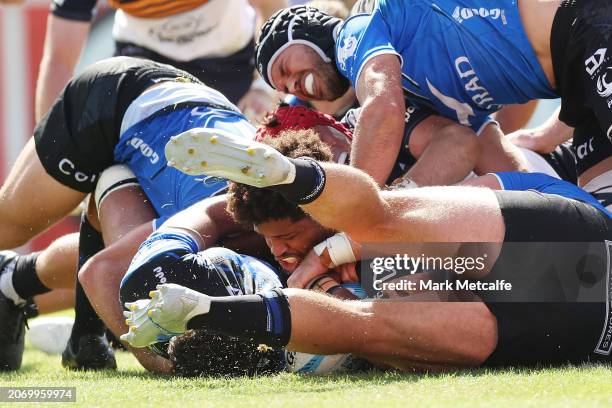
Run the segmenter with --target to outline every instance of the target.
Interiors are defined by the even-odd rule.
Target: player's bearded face
[[[312,247],[325,239],[333,233],[324,228],[310,218],[306,217],[296,221],[294,221],[288,218],[268,221],[257,225],[254,230],[264,237],[269,248],[276,260],[286,272],[290,273],[294,271]]]
[[[302,100],[325,100],[329,101],[337,99],[347,91],[350,84],[347,79],[341,76],[332,63],[325,63],[321,57],[311,48],[305,45],[295,44],[282,51],[271,67],[271,80],[275,88],[282,92],[294,95]]]

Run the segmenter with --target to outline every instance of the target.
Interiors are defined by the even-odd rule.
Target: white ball
[[[318,375],[327,374],[335,372],[345,372],[357,370],[363,360],[357,358],[349,354],[323,355],[315,355],[306,353],[291,351],[285,351],[286,368],[289,372]]]
[[[64,350],[70,337],[74,319],[67,317],[40,317],[29,322],[29,329],[27,333],[27,338],[33,347],[49,354],[61,354]]]

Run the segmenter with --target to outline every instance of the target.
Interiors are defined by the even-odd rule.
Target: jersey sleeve
[[[401,62],[401,56],[391,44],[391,35],[388,27],[378,13],[368,14],[357,15],[350,18],[341,26],[336,43],[336,63],[339,70],[342,75],[349,79],[353,86],[356,86],[361,71],[367,62],[374,57],[384,54],[392,54],[397,55]]]
[[[98,0],[51,0],[50,9],[52,15],[71,20],[80,21],[90,21],[93,17],[94,11],[97,1]]]

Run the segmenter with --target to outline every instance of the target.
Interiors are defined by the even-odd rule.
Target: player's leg
[[[9,251],[4,252],[5,263],[0,270],[0,293],[9,298],[16,304],[22,304],[32,297],[46,293],[53,289],[74,289],[74,279],[76,275],[76,262],[77,258],[78,234],[68,234],[56,240],[44,250],[26,255],[16,255],[9,257]]]
[[[79,249],[79,270],[83,270],[88,261],[103,250],[105,246],[111,244],[144,221],[152,219],[155,213],[145,204],[148,200],[137,185],[135,175],[125,165],[115,165],[105,170],[100,176],[94,196],[90,197],[88,208],[81,221]],[[68,345],[62,356],[62,365],[70,368],[91,369],[116,368],[114,354],[108,344],[106,337],[106,327],[91,304],[79,279],[76,283],[75,306],[75,321]],[[105,282],[113,283],[112,272],[100,271],[101,277],[105,278]],[[126,209],[143,210],[135,213]],[[97,214],[101,209],[101,217]],[[109,302],[110,297],[105,300]]]
[[[108,186],[108,192],[101,192],[97,194],[100,225],[107,247],[90,258],[79,271],[79,281],[87,296],[89,309],[84,307],[86,314],[96,316],[102,327],[107,327],[118,337],[125,329],[122,305],[119,302],[119,288],[121,280],[125,274],[134,255],[140,245],[152,231],[151,221],[156,215],[147,198],[139,187],[119,182],[119,188],[114,188],[112,184]],[[154,371],[165,371],[168,367],[164,362],[144,351],[137,351],[137,356],[144,366]]]
[[[56,294],[48,293],[53,289],[72,289],[74,285],[78,234],[69,234],[55,241],[43,251],[24,255],[18,255],[11,251],[3,251],[0,256],[2,260],[0,264],[0,369],[15,369],[19,367],[23,350],[23,338],[26,316],[30,317],[28,302],[33,296],[47,294],[46,304],[40,305],[40,312],[58,307]]]
[[[0,228],[3,232],[0,236],[0,248],[11,248],[19,246],[25,243],[34,236],[50,226],[66,215],[79,204],[84,197],[84,193],[65,186],[49,175],[43,166],[34,146],[34,139],[30,139],[24,148],[0,190]]]
[[[45,294],[39,295],[34,297],[34,302],[39,314],[42,315],[73,308],[74,304],[75,293],[74,289],[57,289]]]
[[[122,238],[94,256],[84,265],[79,274],[79,279],[91,304],[108,329],[118,337],[127,330],[123,313],[123,308],[119,301],[119,289],[121,281],[130,264],[139,246],[151,232],[150,221],[128,233]],[[148,369],[152,371],[163,371],[169,367],[162,361],[143,350],[135,353],[140,362]]]
[[[318,164],[310,160],[286,158],[269,146],[256,142],[246,141],[239,137],[218,130],[194,129],[172,139],[166,147],[166,155],[170,164],[189,174],[208,174],[223,177],[237,182],[270,189],[281,194],[288,200],[298,204],[322,225],[349,233],[355,240],[365,242],[465,242],[470,241],[499,242],[503,240],[504,225],[495,195],[486,189],[468,189],[456,187],[435,187],[396,192],[380,192],[377,186],[367,174],[351,167],[329,163]]]
[[[350,353],[381,363],[404,369],[437,369],[475,366],[484,362],[495,349],[497,342],[497,321],[487,307],[476,298],[471,301],[456,303],[433,301],[431,292],[414,295],[408,299],[388,301],[345,301],[322,294],[299,289],[273,290],[255,295],[211,297],[178,285],[165,284],[152,294],[151,301],[141,300],[131,305],[127,315],[131,330],[121,338],[140,346],[155,340],[157,335],[183,332],[187,329],[205,329],[274,347],[283,347],[313,354],[337,354]]]

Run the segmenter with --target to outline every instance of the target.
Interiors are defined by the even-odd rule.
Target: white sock
[[[4,266],[4,269],[0,275],[0,291],[8,298],[12,300],[18,306],[24,305],[26,302],[26,300],[20,297],[15,290],[12,280],[14,270],[16,263],[17,257]]]

